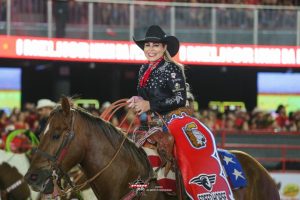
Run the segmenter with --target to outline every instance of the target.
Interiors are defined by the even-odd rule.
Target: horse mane
[[[106,137],[114,148],[117,150],[119,147],[125,136],[125,133],[120,129],[119,129],[113,125],[109,122],[102,119],[92,114],[83,108],[79,107],[75,107],[71,100],[69,99],[70,104],[72,109],[74,109],[81,117],[84,120],[88,123],[88,127],[92,128],[101,129],[101,131]],[[147,164],[147,166],[150,170],[151,167],[146,154],[143,150],[139,148],[131,141],[127,138],[125,138],[125,141],[123,145],[124,149],[131,155],[138,158],[140,160]],[[57,106],[51,113],[50,117],[49,118],[57,112],[62,112],[61,106]]]

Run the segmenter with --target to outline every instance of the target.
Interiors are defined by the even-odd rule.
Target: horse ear
[[[70,113],[70,108],[71,110],[69,99],[67,97],[63,96],[61,99],[61,103],[63,112],[67,117]]]

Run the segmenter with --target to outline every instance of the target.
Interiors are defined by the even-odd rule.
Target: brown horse
[[[31,165],[27,174],[26,179],[33,189],[45,193],[53,193],[52,175],[54,171],[60,176],[71,169],[75,165],[79,162],[88,180],[98,173],[102,171],[90,184],[97,198],[113,200],[133,195],[132,190],[129,186],[129,183],[135,183],[139,178],[145,183],[139,185],[145,185],[149,184],[149,188],[154,188],[155,182],[151,181],[152,177],[151,172],[151,167],[144,152],[136,147],[134,143],[125,138],[121,131],[110,124],[80,109],[74,109],[70,107],[70,101],[66,98],[62,98],[62,106],[52,111],[46,129],[43,131],[37,153],[32,158]],[[146,191],[142,199],[170,199],[165,193],[156,191]]]
[[[99,118],[93,116],[80,108],[73,108],[68,98],[63,97],[60,106],[53,110],[51,114],[46,128],[42,134],[41,142],[35,154],[32,159],[31,165],[26,175],[26,179],[31,186],[36,190],[45,193],[51,193],[53,190],[53,179],[57,180],[57,176],[62,177],[75,165],[79,162],[88,179],[90,179],[90,184],[96,196],[100,199],[108,199],[117,200],[132,195],[133,198],[137,190],[129,188],[130,183],[134,183],[138,180],[143,180],[138,184],[145,185],[149,188],[155,188],[156,183],[152,181],[151,169],[145,153],[125,137],[123,133],[112,125]],[[275,184],[265,169],[253,158],[247,154],[239,151],[232,152],[237,156],[240,161],[248,179],[248,186],[242,189],[233,191],[236,199],[251,200],[279,200],[279,195]],[[146,190],[142,191],[142,199],[170,199],[170,196],[166,196],[163,192]]]
[[[21,200],[30,198],[30,191],[29,187],[26,182],[23,181],[23,176],[18,171],[15,167],[10,166],[8,163],[4,162],[0,165],[0,189],[1,195],[0,199],[5,200]]]

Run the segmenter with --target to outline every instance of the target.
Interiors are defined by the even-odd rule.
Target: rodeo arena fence
[[[182,42],[191,43],[220,44],[260,45],[300,46],[300,8],[295,6],[273,6],[251,5],[214,4],[167,2],[123,1],[88,0],[82,0],[70,1],[66,7],[65,1],[57,1],[57,5],[51,0],[43,1],[39,0],[1,0],[0,5],[0,35],[29,36],[52,38],[59,37],[92,40],[132,41],[133,35],[142,37],[149,24],[160,24],[169,34],[178,36]],[[218,147],[228,149],[236,149],[244,151],[255,157],[268,169],[272,172],[272,176],[280,186],[281,199],[294,200],[300,200],[300,132],[286,132],[263,130],[240,131],[216,130],[215,134]],[[295,50],[296,58],[294,62],[300,64],[300,51]],[[63,12],[59,19],[55,13],[59,10]]]

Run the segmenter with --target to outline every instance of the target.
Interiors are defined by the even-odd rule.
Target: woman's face
[[[153,62],[157,60],[163,56],[167,46],[162,43],[150,42],[146,42],[144,45],[144,53],[146,57],[149,62]]]

